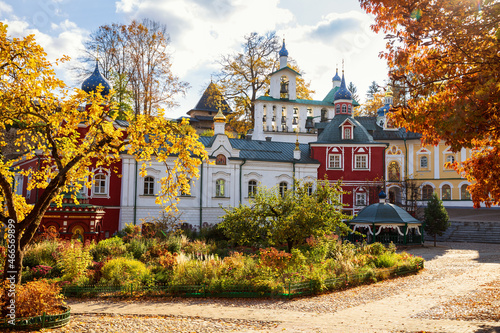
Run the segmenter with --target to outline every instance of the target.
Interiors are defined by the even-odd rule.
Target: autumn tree
[[[225,214],[219,226],[232,242],[243,245],[253,245],[260,244],[266,246],[274,246],[282,244],[286,244],[289,250],[304,243],[306,238],[311,235],[319,237],[333,233],[346,236],[348,228],[342,221],[350,218],[342,213],[343,206],[339,199],[342,192],[340,183],[331,183],[319,180],[314,183],[296,181],[294,188],[284,191],[277,186],[270,189],[259,187],[254,198],[251,198],[248,205],[241,204],[237,207],[224,208]]]
[[[385,93],[383,92],[374,92],[371,98],[366,100],[366,102],[362,104],[359,110],[359,115],[363,116],[367,116],[376,117],[378,109],[382,107],[384,104],[384,99]]]
[[[401,88],[406,89],[404,103],[395,104],[394,120],[396,124],[423,135],[423,144],[430,145],[436,144],[443,140],[454,152],[465,148],[473,149],[473,155],[462,163],[457,162],[452,166],[472,183],[468,188],[476,208],[483,202],[488,206],[500,203],[500,130],[500,52],[500,6],[497,1],[448,0],[424,1],[404,0],[360,0],[361,7],[375,16],[374,32],[386,33],[386,50],[382,55],[389,63],[391,80],[399,82]]]
[[[281,47],[280,40],[273,31],[263,35],[254,33],[244,36],[245,41],[241,52],[235,54],[223,55],[219,61],[221,69],[220,73],[218,73],[219,85],[225,97],[232,105],[234,111],[229,124],[239,133],[246,133],[249,129],[253,128],[254,112],[254,103],[257,97],[264,95],[269,92],[269,74],[279,69],[279,64],[278,53]],[[313,93],[302,77],[299,77],[297,84],[297,98],[310,99],[310,94]],[[298,66],[289,58],[290,67],[298,71]]]
[[[436,239],[437,235],[441,236],[450,226],[449,217],[447,212],[441,200],[435,191],[427,204],[427,206],[424,211],[424,221],[425,223],[424,228],[425,232],[434,238],[434,248],[436,245]]]
[[[56,78],[51,63],[47,61],[45,52],[36,42],[33,35],[20,39],[8,37],[6,25],[0,23],[0,103],[2,111],[0,116],[0,200],[2,207],[0,214],[1,225],[7,227],[9,255],[3,268],[4,279],[14,277],[16,283],[20,283],[24,251],[33,238],[44,214],[52,202],[61,205],[64,193],[71,194],[76,203],[76,193],[84,186],[91,187],[93,177],[92,166],[99,166],[113,172],[112,164],[119,161],[120,154],[126,152],[142,163],[141,175],[146,176],[146,164],[153,158],[166,164],[167,172],[161,183],[161,188],[157,203],[164,204],[167,210],[173,208],[179,188],[189,188],[189,178],[197,176],[197,168],[206,157],[206,153],[196,134],[187,124],[179,124],[166,121],[160,109],[158,118],[145,114],[127,114],[128,126],[120,127],[115,121],[117,115],[112,96],[102,96],[99,91],[88,94],[78,88],[70,92],[63,81]],[[25,198],[16,194],[14,178],[22,176],[27,180],[27,190],[40,189],[41,193],[35,204],[28,204]],[[38,168],[25,169],[18,167],[18,162],[36,159],[40,157]]]
[[[179,95],[184,95],[189,85],[181,80],[172,73],[169,49],[170,39],[165,25],[145,18],[141,24],[135,20],[128,25],[119,24],[103,25],[90,35],[90,40],[85,43],[86,55],[81,59],[83,63],[93,62],[96,56],[103,69],[103,75],[112,82],[116,92],[115,97],[121,110],[132,108],[136,114],[147,114],[154,115],[158,108],[170,108],[178,105],[173,98]]]

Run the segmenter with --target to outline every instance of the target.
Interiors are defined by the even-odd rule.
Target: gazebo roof
[[[389,203],[377,203],[366,207],[358,213],[358,215],[351,220],[349,224],[373,224],[377,225],[390,224],[394,225],[395,224],[417,224],[421,226],[422,222],[416,219],[403,209],[393,204]]]

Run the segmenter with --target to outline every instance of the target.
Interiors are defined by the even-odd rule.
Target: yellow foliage
[[[168,170],[161,182],[159,203],[169,203],[166,209],[171,209],[170,203],[176,201],[179,187],[189,188],[189,179],[198,177],[198,166],[207,159],[207,155],[197,135],[186,122],[179,124],[166,120],[161,109],[156,116],[127,114],[128,127],[121,127],[115,121],[117,114],[112,92],[104,98],[99,91],[88,94],[79,89],[69,90],[62,80],[57,79],[44,51],[35,41],[33,35],[20,39],[7,37],[7,25],[0,23],[0,106],[0,145],[2,156],[0,163],[0,201],[2,205],[0,220],[5,221],[9,218],[17,219],[19,231],[36,230],[41,218],[52,201],[61,205],[64,192],[71,192],[76,201],[75,192],[83,186],[90,187],[96,167],[106,171],[114,172],[112,165],[120,160],[120,154],[129,154],[142,164],[141,175],[145,175],[145,165],[154,159],[165,164]],[[16,195],[13,181],[16,175],[25,175],[28,190],[43,189],[35,205],[28,205],[23,197]],[[37,167],[21,170],[12,166],[32,159]],[[20,244],[23,248],[33,237],[30,232],[24,234]]]

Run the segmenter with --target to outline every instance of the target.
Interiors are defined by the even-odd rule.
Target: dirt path
[[[107,314],[168,316],[206,319],[215,322],[230,320],[240,320],[269,323],[264,327],[253,327],[248,325],[240,328],[242,332],[359,332],[500,332],[500,321],[493,315],[475,315],[467,321],[452,319],[466,317],[463,313],[473,311],[477,303],[459,307],[453,305],[456,299],[472,294],[476,295],[487,284],[500,280],[500,245],[456,243],[440,243],[438,247],[420,247],[406,250],[426,258],[426,269],[420,274],[335,293],[290,301],[276,300],[236,300],[172,299],[142,302],[138,301],[115,302],[107,301],[69,301],[73,314]],[[500,295],[500,287],[495,292]],[[239,331],[233,327],[230,331]]]

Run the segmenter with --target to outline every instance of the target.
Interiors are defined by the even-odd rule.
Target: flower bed
[[[0,330],[8,329],[19,330],[39,330],[43,328],[56,328],[61,327],[67,324],[70,320],[71,312],[70,314],[71,309],[67,306],[62,306],[61,309],[62,313],[58,314],[48,315],[44,313],[40,316],[16,318],[14,326],[8,319],[0,320]]]

